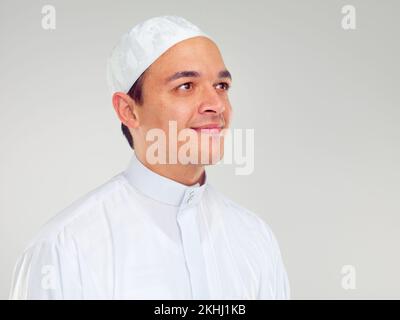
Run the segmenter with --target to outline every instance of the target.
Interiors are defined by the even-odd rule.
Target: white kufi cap
[[[107,64],[107,73],[108,83],[111,94],[115,92],[120,91],[127,93],[134,83],[147,68],[159,57],[172,46],[179,42],[193,37],[200,36],[211,37],[202,32],[198,27],[181,17],[175,16],[162,16],[149,19],[133,27],[130,31],[123,35],[112,51]]]

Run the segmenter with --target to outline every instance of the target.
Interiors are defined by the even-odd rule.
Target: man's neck
[[[205,170],[203,165],[197,165],[189,164],[185,165],[179,164],[152,164],[148,163],[144,157],[138,154],[136,154],[139,161],[145,166],[152,171],[160,175],[180,183],[189,186],[199,183],[201,186],[204,182],[205,176]]]

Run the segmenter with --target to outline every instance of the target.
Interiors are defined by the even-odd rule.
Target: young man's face
[[[146,149],[155,141],[145,141],[148,130],[158,128],[164,130],[167,140],[167,160],[168,162],[169,120],[176,120],[177,134],[182,130],[190,133],[196,140],[195,145],[197,149],[197,163],[209,164],[221,159],[223,155],[224,143],[223,134],[219,130],[228,128],[230,123],[232,109],[228,98],[228,91],[231,81],[218,48],[212,41],[204,37],[195,37],[181,42],[172,47],[153,63],[147,71],[144,80],[142,93],[143,97],[143,105],[137,108],[140,124],[134,131],[135,149],[139,142]],[[189,135],[185,141],[177,141],[177,150],[184,144],[188,147]],[[212,130],[204,130],[194,129],[210,125],[220,127]],[[175,74],[188,71],[191,73],[181,74],[171,79]]]

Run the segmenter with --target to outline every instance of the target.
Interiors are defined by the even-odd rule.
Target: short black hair
[[[127,95],[131,97],[138,105],[142,105],[143,103],[143,93],[142,95],[144,78],[146,69],[134,83],[127,93]],[[132,149],[134,149],[134,145],[133,138],[130,132],[128,127],[121,123],[121,129],[129,144]]]

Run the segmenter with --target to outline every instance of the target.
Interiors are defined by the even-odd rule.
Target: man
[[[236,204],[214,189],[208,181],[204,166],[218,162],[222,158],[224,146],[224,130],[229,128],[232,112],[228,97],[228,91],[232,78],[214,41],[197,27],[181,17],[163,16],[150,19],[136,26],[123,36],[112,52],[108,65],[108,74],[114,108],[122,124],[122,129],[134,152],[127,168],[104,184],[67,207],[47,224],[22,254],[15,269],[11,295],[12,299],[289,299],[289,284],[277,241],[267,224],[255,214]]]

